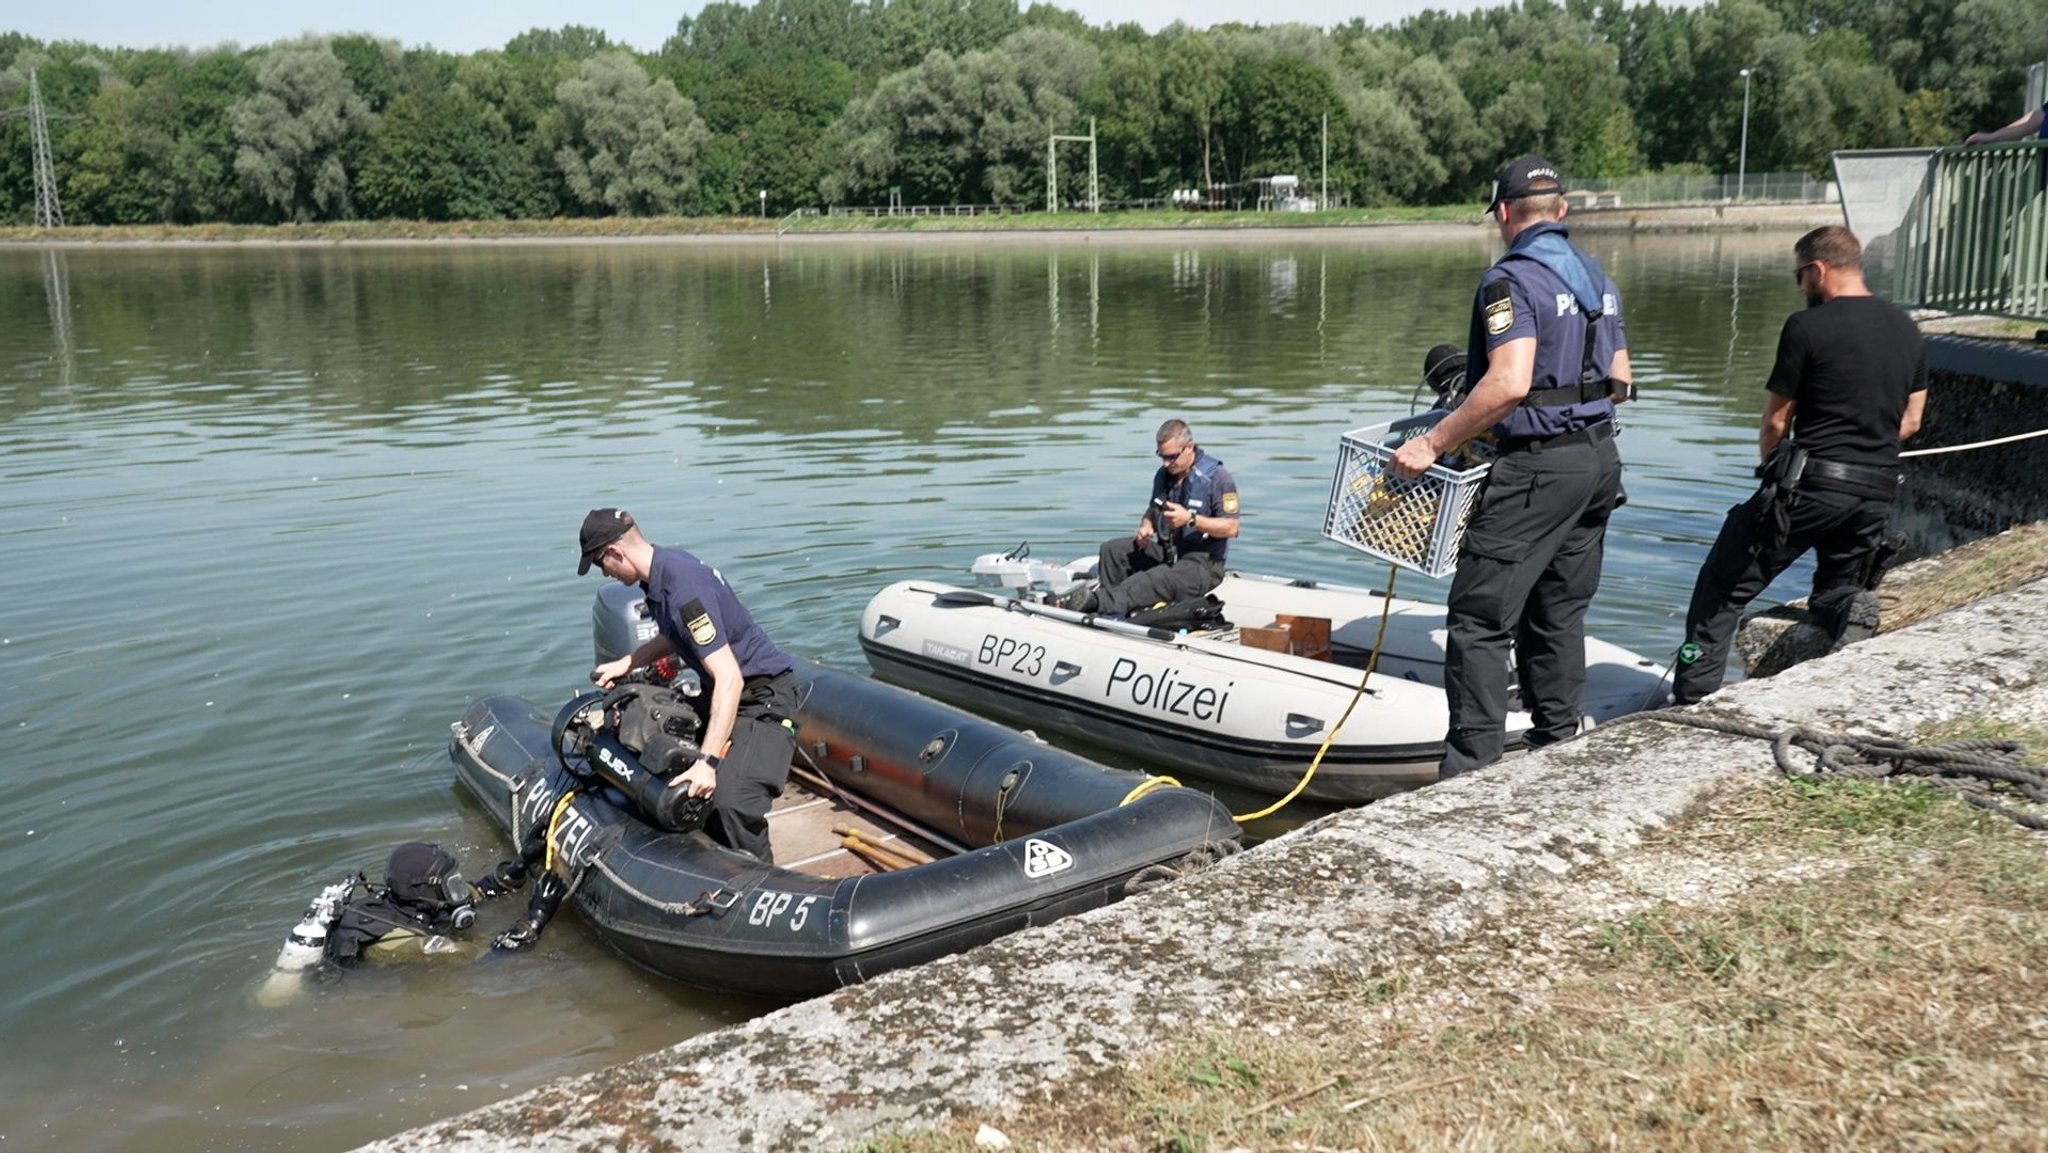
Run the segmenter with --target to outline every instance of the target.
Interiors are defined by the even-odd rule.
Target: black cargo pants
[[[1832,490],[1811,479],[1789,498],[1790,526],[1782,542],[1759,541],[1759,525],[1772,490],[1761,489],[1746,502],[1732,507],[1696,579],[1674,677],[1673,700],[1680,705],[1696,702],[1721,686],[1732,641],[1743,609],[1809,548],[1817,552],[1809,608],[1831,628],[1853,595],[1867,587],[1872,558],[1882,542],[1892,501],[1859,491]]]
[[[1439,778],[1446,778],[1493,764],[1503,753],[1511,649],[1520,674],[1522,699],[1533,720],[1527,743],[1534,748],[1566,739],[1577,733],[1585,674],[1584,616],[1600,580],[1606,529],[1621,490],[1621,465],[1609,421],[1580,432],[1511,448],[1494,462],[1466,529],[1447,606],[1449,640],[1444,677],[1450,723]]]
[[[1166,561],[1156,533],[1140,547],[1132,536],[1104,542],[1099,551],[1098,577],[1099,583],[1096,612],[1106,615],[1123,615],[1159,604],[1202,596],[1219,586],[1226,568],[1222,562],[1205,553],[1184,554],[1171,564]]]
[[[772,864],[767,813],[786,783],[794,753],[795,677],[791,672],[747,679],[728,750],[720,760],[706,830],[715,841]]]

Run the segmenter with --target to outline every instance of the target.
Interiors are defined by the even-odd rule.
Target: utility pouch
[[[1751,499],[1750,510],[1753,531],[1751,541],[1753,550],[1759,554],[1773,552],[1783,547],[1791,533],[1792,509],[1795,492],[1767,479],[1765,483]]]
[[[1807,451],[1792,441],[1782,441],[1766,461],[1757,467],[1755,475],[1766,482],[1767,486],[1773,486],[1788,494],[1796,492],[1805,473],[1809,457]]]

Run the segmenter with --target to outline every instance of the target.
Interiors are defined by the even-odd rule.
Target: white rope
[[[1965,444],[1908,451],[1900,453],[1901,458],[1917,457],[1982,448],[2048,435],[2048,428],[2033,431],[1996,439]]]

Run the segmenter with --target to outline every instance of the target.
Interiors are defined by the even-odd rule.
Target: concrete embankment
[[[1289,1029],[1274,1005],[1392,970],[1564,897],[1580,879],[1727,791],[1756,788],[1776,771],[1766,742],[1675,726],[1644,715],[1493,769],[1327,818],[1162,890],[913,971],[896,973],[592,1075],[567,1080],[367,1147],[375,1150],[842,1149],[880,1131],[1002,1120],[1009,1105],[1060,1093],[1190,1033],[1250,1027]],[[1911,739],[1962,720],[2034,724],[2048,707],[2048,581],[2037,581],[1762,680],[1732,686],[1709,702],[1714,711],[1769,728],[1791,726]]]

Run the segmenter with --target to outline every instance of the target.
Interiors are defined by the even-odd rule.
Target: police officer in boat
[[[1204,595],[1221,583],[1229,541],[1238,535],[1240,505],[1237,484],[1222,462],[1199,448],[1187,422],[1176,418],[1162,422],[1155,435],[1155,453],[1160,463],[1152,482],[1151,497],[1132,536],[1110,539],[1099,549],[1098,586],[1083,585],[1061,597],[1060,606],[1079,612],[1119,615]]]
[[[1533,749],[1576,735],[1585,676],[1584,616],[1599,583],[1608,520],[1621,498],[1621,463],[1613,440],[1615,404],[1629,398],[1632,379],[1617,288],[1595,260],[1569,243],[1560,170],[1540,156],[1525,155],[1508,164],[1496,182],[1488,210],[1508,251],[1482,275],[1468,337],[1466,399],[1430,430],[1399,445],[1389,470],[1411,479],[1465,442],[1491,430],[1499,451],[1466,529],[1449,598],[1445,684],[1450,720],[1440,778],[1491,765],[1503,752],[1511,647],[1524,703],[1533,720],[1526,741]]]
[[[707,830],[720,844],[772,862],[766,814],[786,782],[794,750],[796,687],[792,660],[768,638],[718,572],[684,549],[655,545],[641,534],[633,517],[623,509],[599,509],[588,513],[581,528],[579,576],[594,567],[623,583],[640,585],[659,632],[634,652],[594,668],[591,679],[608,689],[631,671],[673,653],[700,678],[705,712],[700,746],[707,751],[678,778],[694,795],[712,798]]]

